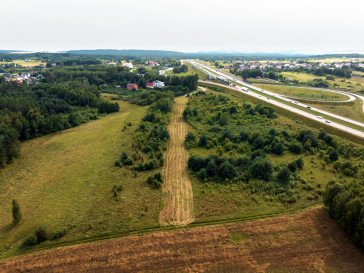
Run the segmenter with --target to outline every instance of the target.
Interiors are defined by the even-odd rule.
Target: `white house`
[[[127,67],[131,69],[133,69],[133,64],[131,63],[122,63],[122,66]]]
[[[153,82],[155,88],[164,88],[165,87],[165,83],[157,80]]]

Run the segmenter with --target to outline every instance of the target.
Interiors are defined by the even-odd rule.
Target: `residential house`
[[[165,87],[165,83],[157,80],[153,82],[155,88],[164,88]]]
[[[124,67],[127,67],[131,69],[133,69],[133,64],[131,63],[122,63],[123,68]]]
[[[154,83],[152,82],[147,82],[146,84],[146,88],[154,88]]]
[[[138,85],[134,83],[128,83],[127,86],[127,90],[134,90],[132,89],[138,90]]]

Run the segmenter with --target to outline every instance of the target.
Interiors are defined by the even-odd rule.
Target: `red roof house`
[[[152,82],[147,82],[146,85],[147,88],[154,88],[154,83]]]
[[[132,90],[134,88],[136,90],[138,90],[138,85],[134,83],[128,83],[127,86],[127,90]]]

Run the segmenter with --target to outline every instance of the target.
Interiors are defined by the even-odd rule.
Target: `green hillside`
[[[130,169],[115,167],[114,163],[125,149],[130,155],[133,151],[132,145],[133,134],[145,112],[145,108],[120,101],[120,112],[111,114],[96,121],[57,133],[42,137],[23,143],[21,156],[13,163],[7,166],[0,174],[0,253],[7,253],[21,245],[25,238],[40,226],[46,227],[47,231],[52,234],[66,230],[67,234],[60,240],[72,240],[97,235],[101,233],[114,233],[158,224],[157,220],[160,191],[148,187],[145,182],[149,172],[142,172],[136,178]],[[11,203],[14,198],[19,203],[23,219],[13,228],[12,224]],[[115,198],[112,191],[114,185],[122,185],[123,189]],[[53,243],[49,241],[44,244]]]

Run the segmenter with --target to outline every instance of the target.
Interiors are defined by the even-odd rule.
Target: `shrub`
[[[48,233],[45,227],[41,226],[35,231],[35,235],[37,244],[38,244],[47,240],[48,240]]]
[[[204,134],[202,135],[200,136],[202,137],[200,137],[198,145],[201,147],[205,147],[208,143],[208,139],[206,135]]]
[[[251,178],[263,179],[264,180],[269,181],[270,178],[273,171],[273,168],[271,162],[268,161],[260,158],[256,158],[253,163],[249,168],[249,174]]]
[[[303,148],[301,143],[300,143],[296,141],[295,141],[291,143],[289,147],[289,150],[293,153],[298,154],[302,153]]]
[[[249,134],[248,132],[243,130],[243,131],[240,132],[239,137],[240,141],[243,142],[248,140],[249,138]]]
[[[332,162],[334,162],[338,160],[339,159],[339,155],[337,151],[335,150],[333,150],[329,152],[329,157]]]
[[[22,215],[21,217],[20,207],[16,200],[13,200],[12,203],[12,211],[13,223],[14,225],[18,223],[21,219]]]
[[[68,232],[69,231],[65,228],[63,229],[58,231],[53,234],[51,239],[54,240],[56,240],[61,238],[65,236]]]
[[[205,168],[202,168],[198,173],[198,175],[197,173],[199,179],[201,180],[205,180],[203,179],[207,178],[207,173]]]
[[[35,235],[33,234],[31,235],[29,235],[24,241],[21,246],[23,248],[29,247],[33,246],[37,244],[37,239]]]
[[[161,186],[163,182],[163,177],[161,173],[159,172],[158,172],[153,175],[154,176],[149,176],[147,179],[147,184],[151,185],[152,187],[157,189],[161,188]]]
[[[194,142],[196,141],[196,137],[192,132],[188,132],[187,136],[186,134],[185,142]]]
[[[265,150],[259,149],[257,150],[255,150],[251,155],[251,159],[253,160],[259,157],[261,158],[265,158],[266,156],[265,152],[263,151]]]
[[[121,161],[124,162],[127,158],[128,160],[128,156],[126,152],[124,151],[123,150],[121,157]]]
[[[264,146],[264,140],[262,136],[257,137],[254,141],[254,147],[257,149],[262,149]]]
[[[233,165],[227,161],[224,161],[220,166],[217,171],[219,176],[224,179],[232,179],[236,174],[235,170],[234,169]]]
[[[188,160],[188,165],[189,169],[193,170],[193,171],[197,172],[202,168],[204,168],[206,163],[205,164],[205,159],[202,158],[198,156],[191,156]]]
[[[292,172],[296,172],[297,170],[297,165],[296,161],[292,161],[294,162],[289,163],[287,167],[288,167],[288,169]]]
[[[288,184],[289,180],[290,180],[291,172],[288,167],[285,167],[281,168],[277,175],[277,177],[278,181],[284,183],[284,184]]]
[[[304,165],[304,162],[302,158],[300,158],[295,161],[295,162],[297,166],[298,169],[302,169]]]
[[[154,174],[154,179],[155,179],[160,182],[163,183],[163,177],[161,173],[159,172],[158,172]]]
[[[134,161],[132,160],[134,159],[128,158],[127,159],[123,161],[124,165],[133,165]]]
[[[284,150],[284,145],[280,142],[279,142],[275,144],[274,145],[272,148],[272,152],[278,155],[282,155],[283,154],[285,149]]]
[[[214,160],[211,159],[208,163],[206,169],[206,173],[208,177],[214,177],[216,175],[217,171],[217,166]]]

